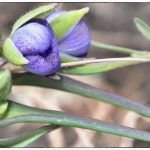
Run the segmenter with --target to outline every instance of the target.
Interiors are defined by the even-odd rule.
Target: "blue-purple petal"
[[[32,20],[24,25],[16,31],[14,35],[12,36],[12,40],[17,48],[22,53],[25,58],[29,60],[29,63],[26,65],[24,65],[25,68],[31,72],[43,75],[47,75],[55,73],[60,67],[60,60],[59,56],[58,43],[56,38],[51,28],[47,22],[47,21],[40,19],[34,19],[36,20]]]
[[[59,44],[59,50],[62,52],[64,52],[71,55],[76,56],[85,56],[83,55],[87,54],[88,50],[90,46],[90,36],[88,28],[86,23],[82,20],[80,20],[75,26],[68,36],[62,40]]]
[[[43,53],[43,49],[44,51],[46,50],[50,47],[50,43],[51,37],[49,33],[49,29],[48,29],[44,26],[38,23],[34,22],[26,25],[21,28],[18,29],[12,37],[12,39],[15,45],[20,51],[22,53],[25,55],[27,55],[39,53]]]

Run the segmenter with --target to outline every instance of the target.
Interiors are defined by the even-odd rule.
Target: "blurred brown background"
[[[139,17],[149,24],[150,24],[150,3],[59,3],[59,9],[64,9],[68,10],[81,8],[86,6],[90,7],[90,12],[86,15],[85,19],[87,22],[91,31],[92,39],[110,44],[142,50],[150,50],[150,42],[139,33],[135,27],[133,21],[134,17]],[[150,130],[150,122],[148,119],[141,117],[136,114],[101,102],[95,101],[79,96],[54,90],[31,87],[14,87],[9,97],[13,100],[26,105],[42,108],[65,111],[73,114],[89,116],[94,118],[116,123],[135,128],[146,130]],[[132,99],[143,104],[148,105],[150,104],[150,94],[149,96],[150,88],[150,80],[149,73],[150,75],[149,63],[127,67],[98,75],[88,76],[73,76],[73,78],[80,80],[95,86]],[[118,136],[81,129],[67,127],[63,127],[46,135],[37,141],[29,145],[28,147],[150,147],[150,143],[124,138]],[[3,33],[2,38],[4,39],[9,34],[10,28],[18,17],[34,7],[44,4],[45,3],[0,3],[0,29]],[[19,134],[37,127],[41,126],[41,124],[18,124],[7,128],[6,130],[0,128],[0,138],[20,135]],[[90,49],[89,57],[97,56],[97,58],[112,57],[118,57],[123,55],[112,53],[105,50],[95,49]]]

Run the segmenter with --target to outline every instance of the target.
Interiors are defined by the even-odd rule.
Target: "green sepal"
[[[17,29],[25,23],[31,19],[36,18],[42,17],[43,14],[44,16],[47,12],[47,14],[53,11],[54,11],[54,10],[56,6],[56,4],[50,4],[52,5],[47,5],[41,6],[37,8],[32,10],[19,18],[15,23],[12,29],[11,35],[9,36],[12,36]]]
[[[7,70],[3,70],[5,71],[0,71],[0,102],[4,101],[2,100],[6,98],[9,93],[11,89],[11,84],[12,86],[11,81],[11,75],[9,71]]]
[[[5,100],[4,99],[2,103],[0,103],[0,119],[2,119],[5,114],[5,113],[7,110],[8,106],[8,102]]]
[[[21,65],[28,64],[29,61],[24,57],[23,56],[22,54],[13,43],[11,39],[9,38],[7,38],[4,44],[3,49],[3,53],[6,59],[11,63],[15,65]]]
[[[51,21],[50,24],[54,32],[56,37],[59,39],[61,39],[66,32],[76,23],[89,11],[89,8],[87,7],[85,8],[84,8],[77,10],[69,11],[62,14],[61,14]]]

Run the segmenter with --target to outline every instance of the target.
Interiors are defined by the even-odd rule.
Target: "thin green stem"
[[[148,117],[150,117],[150,107],[140,104],[128,99],[111,93],[103,90],[84,83],[64,76],[59,75],[61,79],[57,80],[50,78],[40,76],[31,74],[32,73],[24,73],[22,74],[14,74],[13,79],[13,84],[16,85],[38,86],[40,87],[51,88],[60,90],[68,92],[73,93],[87,97],[107,103],[130,110],[140,114],[141,115]]]
[[[79,66],[89,64],[95,63],[99,63],[112,62],[112,63],[115,62],[128,62],[126,61],[133,62],[150,62],[150,59],[142,58],[125,57],[121,57],[123,58],[108,58],[100,59],[88,60],[84,60],[73,62],[63,63],[61,64],[61,68],[68,67]]]
[[[122,53],[130,55],[134,55],[135,54],[140,55],[141,54],[142,55],[146,53],[147,53],[149,52],[141,51],[137,50],[128,48],[121,47],[112,45],[99,42],[95,41],[91,41],[91,46],[98,48],[109,50],[109,51]],[[150,56],[150,53],[149,54]]]
[[[54,125],[48,125],[44,126],[29,132],[19,136],[11,138],[8,138],[0,139],[0,147],[24,147],[35,141],[44,135],[52,131],[53,131],[59,127],[60,126]]]
[[[5,119],[0,121],[0,127],[5,127],[5,126],[14,124],[19,123],[36,123],[34,122],[58,125],[65,126],[75,127],[93,130],[96,131],[103,132],[116,135],[123,136],[136,139],[147,141],[150,141],[150,133],[148,132],[135,129],[123,126],[110,123],[103,121],[98,120],[87,117],[77,116],[69,114],[63,112],[47,110],[43,110],[36,108],[26,106],[9,101],[10,103],[9,109],[7,113],[7,116],[12,116]],[[15,113],[18,114],[19,115],[13,116]]]

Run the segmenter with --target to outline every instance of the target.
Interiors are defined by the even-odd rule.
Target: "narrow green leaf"
[[[11,89],[11,75],[9,71],[7,70],[3,70],[5,71],[0,71],[0,101],[7,97],[7,96],[9,93]]]
[[[30,73],[24,73],[22,74],[14,74],[13,79],[13,84],[16,85],[38,86],[40,87],[51,88],[60,90],[68,92],[73,93],[87,97],[107,103],[130,110],[131,111],[133,111],[147,117],[150,117],[150,107],[137,103],[134,101],[128,99],[111,93],[103,90],[84,83],[64,76],[59,75],[61,79],[57,80],[51,78],[45,77],[44,78],[38,75],[34,75]]]
[[[46,110],[43,110],[36,108],[26,106],[12,102],[8,101],[12,104],[8,105],[10,106],[9,110],[9,114],[13,113],[13,111],[18,112],[19,116],[17,116],[5,119],[0,121],[0,127],[5,127],[5,126],[14,124],[19,123],[42,123],[59,125],[64,126],[76,127],[81,128],[88,129],[100,132],[103,132],[116,135],[132,138],[141,140],[146,141],[150,141],[150,133],[145,131],[138,130],[136,129],[123,126],[94,119],[87,117],[77,116],[69,114],[62,112]],[[25,115],[22,114],[25,112]],[[21,107],[22,109],[22,110],[20,109]]]
[[[12,29],[11,35],[12,37],[12,33],[13,35],[15,31],[21,26],[28,21],[33,18],[38,17],[46,13],[48,13],[52,12],[55,8],[56,4],[50,4],[52,5],[47,5],[41,6],[33,10],[32,10],[19,18],[15,23]]]
[[[136,64],[141,62],[134,61],[136,62],[132,61],[118,61],[120,60],[117,61],[97,63],[94,63],[82,65],[78,66],[66,67],[61,68],[60,72],[68,74],[81,75],[85,75],[96,74],[101,73],[115,69],[131,65]]]
[[[141,32],[143,36],[147,38],[149,41],[150,39],[150,26],[140,19],[138,18],[134,18],[134,22],[138,30]]]
[[[25,57],[24,58],[22,54],[13,43],[11,39],[9,38],[7,38],[4,44],[3,51],[3,53],[6,59],[11,63],[15,65],[23,65],[28,63],[29,62]]]
[[[58,126],[54,125],[46,125],[48,126],[44,126],[29,132],[30,133],[26,133],[20,136],[13,138],[0,139],[0,147],[24,147],[35,141],[41,137],[42,136],[58,128]]]
[[[69,29],[70,28],[82,18],[89,10],[89,8],[87,7],[85,8],[84,8],[77,10],[69,11],[62,14],[61,14],[55,18],[55,19],[50,22],[50,23],[55,34],[57,38],[61,39],[62,37]]]

